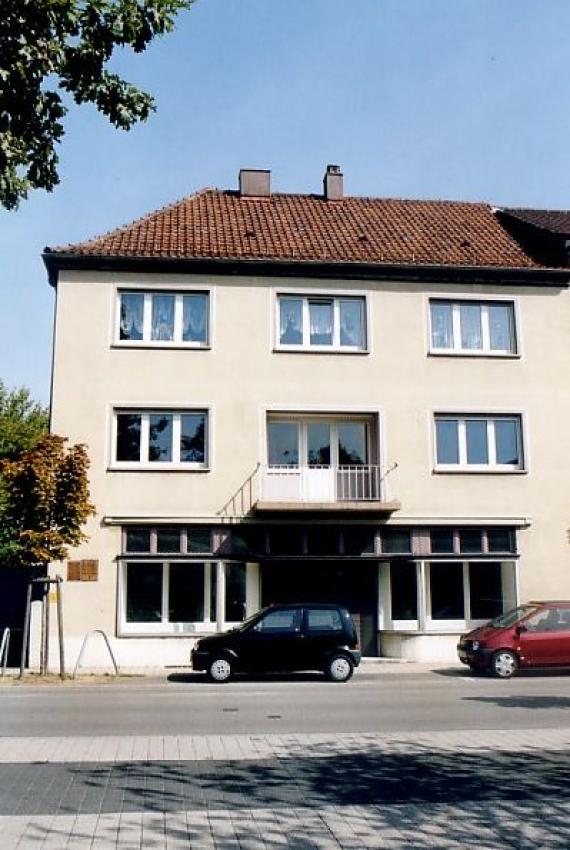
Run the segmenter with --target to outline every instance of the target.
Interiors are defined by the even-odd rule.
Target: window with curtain
[[[429,307],[430,315],[430,347],[433,352],[477,354],[512,355],[517,353],[517,341],[514,302],[501,300],[491,301],[431,299]]]
[[[140,343],[156,346],[208,347],[209,343],[209,321],[210,297],[208,292],[179,292],[133,291],[119,291],[119,310],[118,341],[124,343]]]
[[[359,351],[366,350],[367,343],[366,326],[366,304],[364,296],[317,296],[280,294],[277,301],[278,309],[277,343],[280,348],[287,348]]]

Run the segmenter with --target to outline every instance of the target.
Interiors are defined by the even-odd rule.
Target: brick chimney
[[[343,175],[339,165],[328,164],[323,180],[323,192],[325,200],[339,200],[343,198]]]
[[[262,169],[241,169],[239,173],[239,191],[241,196],[246,197],[269,197],[271,193],[270,184],[271,171]]]

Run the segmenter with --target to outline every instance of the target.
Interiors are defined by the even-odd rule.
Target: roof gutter
[[[240,259],[221,258],[135,257],[75,254],[53,251],[46,247],[42,256],[51,286],[56,286],[59,271],[71,269],[78,270],[138,272],[169,272],[232,275],[264,274],[273,276],[323,278],[347,278],[367,280],[378,280],[469,283],[498,283],[531,286],[539,285],[566,288],[570,285],[570,270],[551,268],[521,268],[380,263],[307,261],[290,258],[285,260],[244,258]]]

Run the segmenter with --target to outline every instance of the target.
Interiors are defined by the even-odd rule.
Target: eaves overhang
[[[336,278],[376,280],[503,284],[526,286],[549,286],[566,289],[570,284],[570,269],[538,267],[464,266],[429,264],[342,262],[334,261],[263,258],[188,257],[120,256],[81,254],[53,251],[46,247],[42,255],[50,285],[57,286],[58,271],[69,270],[180,273],[230,275],[262,275],[283,277]]]

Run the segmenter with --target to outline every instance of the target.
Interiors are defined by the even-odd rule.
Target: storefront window
[[[454,536],[453,529],[447,528],[432,528],[430,532],[431,550],[432,553],[443,553],[445,554],[454,552]]]
[[[127,572],[126,620],[130,623],[150,623],[161,622],[162,618],[162,564],[150,563],[128,563]]]
[[[245,564],[237,563],[228,563],[226,566],[226,588],[225,611],[225,620],[228,622],[240,622],[245,619],[246,607],[246,568]]]
[[[127,527],[125,534],[125,545],[126,551],[130,553],[143,552],[143,553],[150,552],[150,528],[146,527]]]
[[[462,553],[480,553],[482,550],[482,538],[481,529],[477,528],[464,528],[459,531],[460,551]]]
[[[417,601],[417,567],[415,563],[403,562],[390,564],[391,612],[392,620],[417,620],[418,616]]]
[[[503,600],[501,570],[501,562],[479,562],[469,564],[469,583],[471,618],[485,620],[493,619],[503,612]]]
[[[409,530],[405,529],[391,528],[386,528],[382,530],[382,551],[385,553],[409,553],[411,550],[411,536]]]
[[[463,580],[463,570],[461,564],[444,562],[435,562],[430,564],[429,577],[429,585],[431,605],[431,620],[461,620],[465,619]]]
[[[169,585],[168,618],[169,622],[201,622],[204,618],[204,564],[200,564],[184,562],[176,562],[168,565],[169,573]]]
[[[488,552],[515,552],[514,535],[511,529],[507,528],[496,527],[496,528],[487,528],[487,536]]]
[[[156,530],[157,548],[157,553],[179,553],[181,548],[180,541],[180,531],[175,528],[160,528]]]

